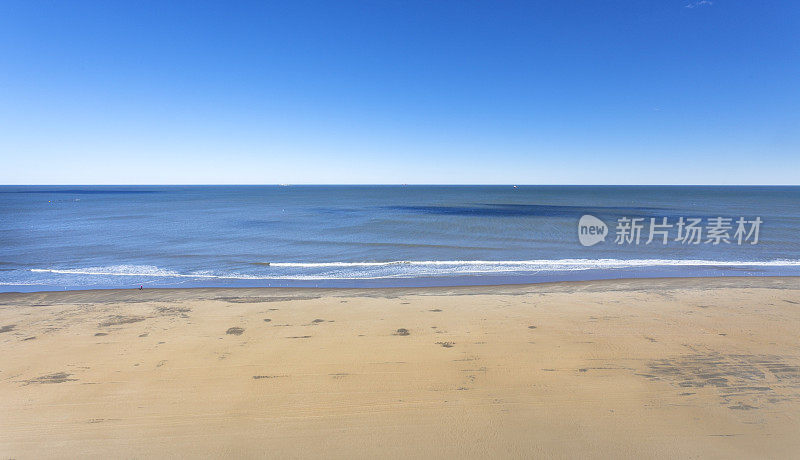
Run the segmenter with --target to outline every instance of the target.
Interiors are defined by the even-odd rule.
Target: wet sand
[[[797,457],[800,443],[800,278],[759,278],[628,280],[514,286],[368,290],[268,289],[109,290],[0,295],[0,458],[214,457],[415,457],[432,458],[523,457],[664,458]]]

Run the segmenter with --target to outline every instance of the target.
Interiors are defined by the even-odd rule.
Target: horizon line
[[[596,187],[722,187],[800,187],[800,184],[729,184],[709,183],[701,184],[697,183],[675,184],[625,184],[603,183],[588,184],[566,183],[543,183],[535,184],[513,183],[63,183],[59,184],[49,183],[30,183],[28,184],[0,184],[0,187],[23,187],[46,186],[52,187],[83,186],[97,187],[106,186],[149,187],[202,186],[217,187],[228,186],[280,186],[284,187],[295,186],[405,186],[409,187],[424,186],[491,186],[524,187],[571,186]]]

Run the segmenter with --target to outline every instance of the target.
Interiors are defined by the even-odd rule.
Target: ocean
[[[800,187],[633,186],[289,186],[0,186],[0,291],[35,291],[67,289],[250,286],[357,287],[472,285],[617,278],[800,275]],[[578,228],[586,214],[597,228]],[[581,231],[592,240],[582,245]]]

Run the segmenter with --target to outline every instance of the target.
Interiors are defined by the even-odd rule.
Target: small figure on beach
[[[143,285],[140,285],[139,290],[143,290]]]

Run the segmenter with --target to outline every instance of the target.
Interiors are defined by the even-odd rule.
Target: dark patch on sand
[[[72,374],[64,372],[58,372],[56,373],[48,374],[24,381],[23,383],[24,385],[37,384],[48,384],[63,383],[69,381],[75,381],[78,379],[69,378]]]
[[[139,337],[146,337],[150,334],[148,333],[143,333],[138,336]]]
[[[737,404],[732,406],[728,406],[729,409],[738,410],[748,410],[757,409],[758,407],[742,403]]]
[[[262,321],[266,322],[271,322],[271,319],[267,318]]]
[[[406,336],[410,335],[410,331],[408,329],[402,328],[398,328],[393,334],[393,335],[402,336]]]
[[[103,321],[98,324],[99,327],[106,327],[127,324],[139,322],[143,321],[147,318],[140,316],[130,316],[118,315],[114,315]]]
[[[453,342],[436,342],[436,344],[440,345],[445,348],[450,348],[454,347],[455,343]]]
[[[86,422],[90,424],[107,422],[112,421],[117,421],[120,419],[110,419],[100,418],[96,418],[94,419],[90,419]]]
[[[322,319],[315,319],[310,323],[315,324],[322,323],[326,321]]]
[[[237,336],[242,335],[245,330],[243,328],[239,327],[232,327],[226,330],[226,334],[231,335],[235,335]]]
[[[21,340],[23,341],[27,341],[36,339],[36,336],[32,336],[30,337],[28,337]]]
[[[309,335],[306,335],[302,336],[290,336],[286,338],[295,339],[302,339],[309,338],[313,337]]]
[[[12,325],[5,325],[1,327],[0,328],[0,333],[2,333],[9,332],[14,330],[16,326],[15,324],[10,324]]]
[[[785,357],[773,355],[753,355],[710,353],[703,354],[698,353],[648,362],[649,373],[636,374],[652,380],[666,381],[682,389],[710,387],[715,389],[723,404],[732,409],[744,410],[761,407],[771,400],[780,397],[788,397],[794,400],[800,399],[800,395],[796,394],[796,388],[800,387],[800,366],[788,363]]]
[[[529,324],[528,329],[535,329],[538,327],[534,325],[530,325]]]
[[[644,336],[645,339],[649,341],[654,343],[658,341],[654,338],[648,336]]]
[[[444,310],[440,309],[436,308],[437,309],[432,309],[428,311],[430,312],[441,312]]]
[[[193,309],[186,307],[162,306],[156,308],[156,312],[160,315],[165,316],[180,316],[186,318],[188,317],[187,313],[191,312]]]
[[[269,379],[285,377],[287,376],[283,375],[255,375],[251,377],[255,380],[265,379]]]
[[[295,296],[293,297],[287,296],[281,297],[219,297],[212,299],[215,300],[225,301],[231,303],[256,303],[279,302],[297,300],[311,300],[320,298],[320,296]]]
[[[483,366],[482,367],[475,369],[460,369],[461,372],[479,372],[486,373],[488,369],[487,367]],[[475,377],[473,376],[472,376],[473,378]]]

